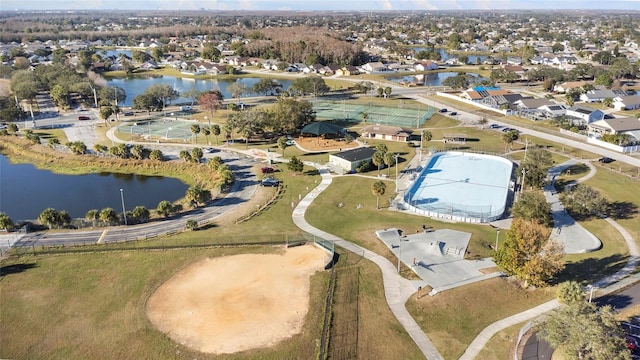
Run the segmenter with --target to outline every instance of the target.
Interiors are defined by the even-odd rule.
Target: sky
[[[633,10],[640,11],[640,0],[538,0],[150,0],[0,0],[0,10],[7,11],[16,9],[23,10],[170,10],[196,10],[200,9],[215,10],[292,10],[296,11],[313,10],[361,10],[372,11],[395,10],[499,10],[522,9],[594,9],[617,10]]]

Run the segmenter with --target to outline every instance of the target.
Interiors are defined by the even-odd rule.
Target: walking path
[[[392,312],[414,341],[427,359],[432,360],[439,360],[443,358],[427,336],[406,309],[405,304],[409,297],[419,289],[417,283],[403,278],[396,272],[396,267],[384,257],[312,226],[305,220],[304,216],[308,207],[315,198],[332,183],[332,177],[327,168],[315,163],[304,163],[308,165],[313,166],[319,169],[322,179],[321,183],[304,197],[295,208],[293,214],[293,221],[299,228],[307,232],[331,241],[349,251],[356,253],[373,262],[381,269],[386,300]]]
[[[611,218],[607,218],[606,221],[617,229],[622,235],[629,250],[629,259],[624,267],[614,274],[599,280],[590,285],[592,288],[600,289],[599,293],[603,295],[616,291],[636,281],[640,280],[640,274],[630,276],[635,270],[640,263],[640,252],[633,238],[626,229],[621,226]],[[555,299],[525,311],[495,322],[483,329],[467,348],[460,360],[471,360],[475,358],[496,333],[509,327],[538,317],[560,306],[558,301]],[[558,175],[565,169],[573,164],[578,163],[573,159],[549,170],[550,176],[554,177]],[[587,180],[595,175],[595,167],[591,164],[587,164],[590,168],[590,173],[576,181],[579,183]],[[575,222],[565,211],[561,215],[554,211],[554,230],[556,222],[556,216],[560,215],[564,219],[568,218]],[[547,187],[545,190],[545,196],[547,196],[547,192],[552,190]],[[592,234],[583,229],[581,229],[592,237]],[[578,231],[573,236],[581,236]],[[558,195],[553,195],[552,199],[556,199]],[[566,228],[562,231],[566,233]],[[585,240],[580,239],[580,242]]]

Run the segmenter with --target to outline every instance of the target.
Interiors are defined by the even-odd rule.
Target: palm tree
[[[378,176],[380,173],[380,168],[383,163],[384,165],[384,157],[385,153],[379,150],[375,152],[372,157],[372,161],[374,164],[378,169]]]
[[[372,184],[372,188],[371,189],[373,194],[376,196],[377,200],[376,206],[378,210],[379,208],[379,197],[383,195],[385,195],[384,194],[386,190],[386,186],[384,182],[379,180]]]
[[[384,164],[387,166],[388,170],[388,176],[390,176],[390,170],[395,160],[395,154],[390,152],[386,152],[384,156]]]
[[[206,139],[208,145],[210,145],[210,143],[208,139],[208,137],[211,133],[211,129],[207,126],[203,126],[202,129],[202,133],[205,135]]]
[[[362,114],[361,112],[361,117],[363,122],[366,124],[367,120],[368,120],[369,116],[367,112],[363,112]]]
[[[507,151],[507,146],[511,144],[516,140],[518,139],[519,135],[517,130],[513,130],[506,132],[503,136],[503,140],[505,143],[505,154]]]
[[[421,149],[425,147],[427,142],[431,141],[433,136],[431,132],[427,130],[423,130],[422,132],[421,141],[420,146],[421,144]]]
[[[199,125],[197,124],[193,124],[190,129],[192,133],[193,133],[195,137],[195,142],[193,143],[197,143],[197,134],[200,133],[201,129]]]
[[[218,137],[221,133],[221,129],[219,125],[217,124],[213,124],[211,128],[213,134],[216,138],[216,145],[218,145],[219,144],[218,139]]]

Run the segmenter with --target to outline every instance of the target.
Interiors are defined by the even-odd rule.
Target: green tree
[[[544,196],[540,191],[531,191],[522,193],[511,209],[511,213],[514,218],[521,218],[528,221],[536,221],[542,224],[550,224],[552,219],[551,214],[551,207]]]
[[[282,136],[277,141],[277,145],[279,149],[280,147],[282,154],[282,156],[284,156],[284,152],[287,146],[288,139],[286,137]]]
[[[11,231],[13,229],[14,225],[13,221],[12,220],[6,213],[2,212],[0,212],[0,229],[3,229],[7,231]]]
[[[524,281],[525,288],[530,285],[543,286],[558,272],[564,268],[564,252],[562,246],[549,238],[550,229],[534,221],[528,221],[522,218],[514,218],[506,239],[497,250],[494,257],[496,264],[506,273]]]
[[[225,166],[221,168],[223,168],[219,173],[220,179],[222,183],[222,185],[228,186],[232,184],[235,180],[235,176],[232,171],[228,169],[229,168]]]
[[[210,145],[209,139],[208,138],[211,133],[211,128],[205,125],[201,127],[201,129],[204,136],[205,134],[207,144]]]
[[[164,217],[165,218],[173,214],[174,210],[174,207],[171,202],[170,202],[166,200],[162,200],[164,201],[160,201],[156,209],[156,211],[159,215]]]
[[[220,156],[216,156],[214,157],[209,159],[207,164],[210,169],[216,171],[220,168],[221,165],[223,165],[223,161],[221,157]]]
[[[150,211],[143,206],[137,206],[132,210],[131,215],[132,219],[138,223],[142,223],[147,222],[150,218]]]
[[[101,106],[99,112],[99,116],[105,123],[105,125],[110,126],[108,120],[114,113],[114,109],[110,106]]]
[[[237,99],[238,103],[240,102],[240,97],[246,93],[248,92],[248,87],[241,82],[237,81],[227,87],[227,91],[230,92],[233,98]]]
[[[302,161],[300,160],[295,156],[293,156],[290,160],[287,166],[289,170],[293,171],[295,173],[300,173],[303,171],[304,165]]]
[[[517,140],[519,136],[519,134],[517,130],[513,130],[507,132],[503,134],[502,139],[505,143],[505,154],[507,151],[507,146],[511,145],[512,147],[513,142]]]
[[[377,167],[378,173],[379,176],[380,174],[380,169],[383,164],[384,164],[384,160],[385,152],[378,150],[373,154],[372,159],[373,164]]]
[[[389,99],[392,92],[392,88],[390,87],[385,87],[384,90],[384,94],[385,98]]]
[[[118,216],[116,212],[113,208],[102,208],[104,209],[100,210],[99,217],[100,221],[108,225],[114,224],[117,220]]]
[[[566,281],[559,284],[556,292],[558,300],[560,303],[569,305],[578,302],[583,302],[585,299],[584,292],[581,285],[576,281]]]
[[[200,203],[206,204],[211,198],[211,192],[197,185],[193,185],[187,189],[185,196],[186,200],[190,203],[195,207],[198,207]]]
[[[290,133],[316,120],[316,115],[313,108],[313,104],[306,100],[293,98],[280,97],[276,103],[268,111],[268,117],[270,126],[275,133]]]
[[[185,225],[186,230],[194,231],[198,229],[198,223],[197,221],[193,219],[188,219]]]
[[[132,146],[130,151],[133,158],[140,160],[147,158],[150,154],[150,150],[139,144],[136,144]]]
[[[201,160],[203,156],[203,153],[202,148],[198,147],[192,149],[190,154],[191,160],[192,162],[196,163],[200,163]]]
[[[563,193],[562,202],[567,209],[572,213],[585,217],[602,214],[606,213],[609,206],[608,202],[598,191],[593,188],[583,184],[579,184],[575,186],[570,191]]]
[[[193,124],[192,126],[191,124],[190,130],[194,136],[194,144],[197,143],[197,133],[198,135],[201,131],[201,127],[197,124]]]
[[[185,149],[184,149],[179,152],[179,158],[187,162],[191,162],[191,155],[189,151]]]
[[[610,73],[606,72],[603,72],[595,78],[594,83],[594,85],[601,85],[610,88],[613,82],[613,79]]]
[[[390,152],[388,152],[384,154],[384,163],[388,170],[388,172],[387,176],[390,176],[391,166],[394,164],[395,160],[395,154]]]
[[[124,159],[129,158],[130,154],[130,150],[127,144],[121,143],[123,144],[117,144],[109,148],[109,153],[119,158]]]
[[[221,129],[219,125],[217,124],[213,124],[211,128],[213,134],[216,138],[216,145],[219,145],[218,138],[221,133]]]
[[[553,164],[553,160],[550,152],[541,148],[535,148],[527,150],[526,157],[521,164],[521,168],[525,170],[525,185],[528,185],[534,188],[540,188],[544,186],[546,182],[547,173]]]
[[[582,301],[577,301],[566,305],[545,318],[545,320],[537,326],[539,336],[546,340],[551,346],[564,352],[567,359],[616,360],[631,360],[630,351],[626,348],[624,332],[616,319],[616,313],[610,305],[599,308],[594,304]]]
[[[91,209],[86,212],[85,217],[86,220],[91,222],[92,224],[92,226],[96,226],[96,224],[99,218],[99,211],[96,209]]]
[[[430,131],[422,129],[421,140],[421,146],[422,148],[426,148],[427,147],[427,143],[431,141],[433,137],[432,133]]]
[[[149,155],[149,159],[157,161],[162,161],[164,160],[164,156],[161,150],[157,149],[155,149],[151,151]]]
[[[385,194],[386,190],[386,184],[382,181],[378,180],[372,184],[372,186],[371,190],[374,196],[376,196],[376,208],[380,210],[379,203],[379,197]]]
[[[60,225],[59,213],[53,208],[47,208],[41,212],[38,218],[38,220],[42,225],[46,225],[47,226],[51,229]]]

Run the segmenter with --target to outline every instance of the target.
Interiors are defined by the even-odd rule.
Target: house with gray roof
[[[613,104],[614,108],[618,111],[623,110],[629,110],[640,109],[640,95],[629,95],[627,96],[618,96],[613,99]]]
[[[591,123],[595,121],[605,119],[605,114],[601,110],[595,109],[587,106],[581,105],[574,105],[566,110],[566,115],[572,123],[576,124],[585,125]]]
[[[367,147],[360,147],[355,149],[344,151],[334,154],[329,154],[329,164],[334,168],[341,171],[348,172],[355,171],[363,161],[370,162],[376,150],[375,148]]]

